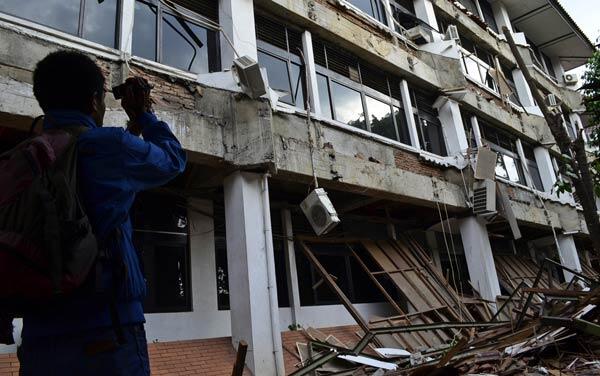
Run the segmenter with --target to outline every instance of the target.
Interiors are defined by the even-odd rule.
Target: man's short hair
[[[95,95],[104,95],[105,78],[103,72],[91,58],[79,52],[60,50],[49,54],[37,64],[33,77],[33,92],[41,107],[44,111],[53,110],[75,110],[85,112],[89,111],[90,98]]]

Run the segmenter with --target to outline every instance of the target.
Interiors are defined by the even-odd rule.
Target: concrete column
[[[519,157],[522,169],[524,173],[527,186],[533,189],[537,189],[536,188],[529,172],[529,169],[527,165],[523,147],[522,143],[520,139],[517,139],[516,145],[517,147],[517,153]]]
[[[505,25],[511,33],[513,33],[512,25],[510,19],[509,15],[506,8],[502,2],[498,0],[491,3],[491,4],[494,15],[495,20],[501,35],[502,33],[502,29]]]
[[[574,240],[572,236],[558,235],[558,241],[560,260],[562,265],[570,268],[576,271],[581,272],[582,268],[581,267],[580,261]],[[566,281],[570,282],[574,276],[572,273],[565,270],[563,270],[564,276]]]
[[[435,14],[433,4],[431,0],[414,0],[415,13],[418,18],[425,22],[433,28],[439,31],[439,28]]]
[[[418,149],[421,148],[418,134],[417,125],[415,120],[412,102],[409,89],[408,84],[406,80],[401,80],[400,85],[403,106],[409,130],[410,137],[412,146]]]
[[[132,48],[132,38],[134,22],[135,0],[123,0],[119,3],[120,9],[120,16],[119,41],[118,48],[123,52],[131,54]]]
[[[559,58],[555,56],[550,58],[554,72],[555,72],[556,78],[559,84],[563,84],[564,82],[564,76],[565,72],[562,64]]]
[[[257,61],[257,46],[255,30],[253,0],[219,0],[219,22],[223,31],[220,36],[221,56],[221,63],[223,68],[230,68],[236,56],[235,52],[223,34],[227,36],[235,48],[239,56],[248,56]]]
[[[472,284],[479,292],[483,299],[496,302],[496,297],[501,294],[500,287],[495,266],[493,255],[485,223],[476,217],[472,216],[460,220],[459,225],[462,238],[465,255]]]
[[[576,135],[578,135],[584,128],[584,126],[580,116],[578,113],[571,113],[570,115],[569,113],[571,123],[573,124]],[[583,138],[585,142],[589,142],[589,139],[586,132],[582,132],[583,134]]]
[[[483,146],[483,143],[481,131],[479,127],[478,120],[476,116],[471,116],[470,120],[477,148]]]
[[[246,363],[254,375],[281,375],[277,370],[277,356],[283,363],[281,344],[279,339],[279,347],[275,342],[276,335],[280,337],[278,309],[271,310],[269,291],[267,240],[272,242],[272,238],[266,236],[266,222],[263,217],[269,209],[269,202],[263,202],[262,175],[254,173],[238,172],[231,173],[224,181],[225,211],[226,219],[226,240],[228,255],[228,269],[230,298],[232,342],[236,348],[240,340],[244,340],[249,344]],[[274,334],[272,322],[278,323]],[[275,297],[274,305],[278,305]]]
[[[425,234],[427,244],[431,252],[434,263],[439,270],[444,274],[444,272],[442,269],[440,254],[439,247],[437,240],[435,231],[426,231]]]
[[[288,208],[284,208],[281,212],[284,233],[286,237],[284,243],[286,274],[288,289],[288,293],[291,311],[292,324],[296,325],[299,324],[300,310],[301,305],[300,298],[299,285],[297,275],[297,269],[295,255],[295,248],[293,236],[291,213]]]
[[[465,153],[469,146],[462,119],[459,104],[453,100],[441,96],[434,104],[434,107],[438,109],[439,119],[441,123],[445,137],[447,150],[449,156]]]
[[[514,69],[512,73],[513,73],[513,78],[516,88],[517,93],[520,101],[522,105],[528,109],[536,106],[532,93],[529,87],[521,70],[519,69]]]
[[[315,63],[312,39],[312,35],[308,30],[302,33],[303,52],[305,61],[305,68],[308,74],[307,91],[310,98],[310,106],[313,113],[317,114],[321,114],[320,101],[317,80],[316,67]]]
[[[550,193],[557,179],[551,157],[548,150],[544,147],[541,146],[534,148],[534,153],[543,186],[545,192]]]

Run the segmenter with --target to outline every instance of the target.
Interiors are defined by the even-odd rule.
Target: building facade
[[[497,275],[495,256],[526,257],[536,263],[548,256],[577,271],[590,264],[588,232],[575,196],[555,191],[556,182],[568,179],[559,169],[563,159],[501,30],[506,26],[515,38],[540,91],[554,99],[564,114],[565,126],[573,137],[583,130],[583,101],[564,72],[585,63],[595,49],[556,0],[297,0],[116,0],[4,1],[0,5],[0,145],[3,151],[27,132],[33,118],[41,114],[31,90],[34,65],[51,51],[66,48],[90,54],[105,71],[109,85],[121,84],[128,75],[143,75],[154,85],[155,111],[168,123],[189,153],[189,166],[183,175],[159,190],[141,194],[132,212],[138,247],[143,259],[149,287],[146,309],[148,342],[165,342],[231,336],[234,348],[241,339],[249,343],[247,366],[256,375],[284,374],[281,332],[301,326],[325,327],[353,324],[353,319],[323,283],[294,240],[297,235],[315,235],[298,206],[317,183],[326,190],[342,221],[329,236],[382,239],[408,234],[424,247],[435,264],[461,290],[493,302],[506,292]],[[394,313],[346,250],[334,244],[315,251],[360,312],[368,317]],[[492,175],[502,210],[484,215],[474,213],[475,168],[480,149],[496,152]],[[244,94],[230,70],[235,58],[248,55],[266,69],[270,92],[256,100]],[[105,124],[124,125],[127,117],[109,93]],[[0,352],[12,353],[16,347],[0,347]],[[569,281],[571,274],[556,276]]]

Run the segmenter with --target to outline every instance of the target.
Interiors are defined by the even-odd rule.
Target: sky
[[[564,7],[578,25],[593,43],[597,42],[598,37],[600,37],[600,0],[559,0],[560,4]],[[585,70],[585,67],[581,67],[573,70],[573,72],[579,73],[580,78]]]

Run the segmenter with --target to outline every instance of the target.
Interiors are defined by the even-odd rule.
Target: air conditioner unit
[[[326,234],[337,225],[340,221],[336,211],[327,195],[326,191],[321,188],[317,188],[310,193],[300,205],[301,208],[316,234],[319,235]]]
[[[260,69],[259,64],[253,59],[248,56],[243,56],[234,60],[232,69],[236,80],[246,95],[254,99],[255,99],[267,93],[268,82],[265,71]]]
[[[573,85],[577,83],[579,79],[577,74],[573,73],[565,73],[564,76],[564,80],[565,84],[569,85]]]
[[[460,38],[458,31],[458,29],[456,25],[449,25],[447,28],[444,38],[444,40],[459,40]]]
[[[557,97],[553,94],[548,94],[546,97],[546,104],[550,107],[555,107],[559,106]]]
[[[430,30],[422,25],[417,26],[412,28],[405,31],[406,38],[418,45],[426,44],[433,41],[433,36],[431,30]]]
[[[496,213],[496,185],[494,181],[489,179],[474,182],[473,191],[473,213],[477,215],[487,215],[491,214]]]
[[[493,151],[486,147],[479,147],[477,151],[477,161],[476,159],[474,178],[483,180],[485,179],[494,180],[495,176],[495,172],[497,161],[497,153]]]

